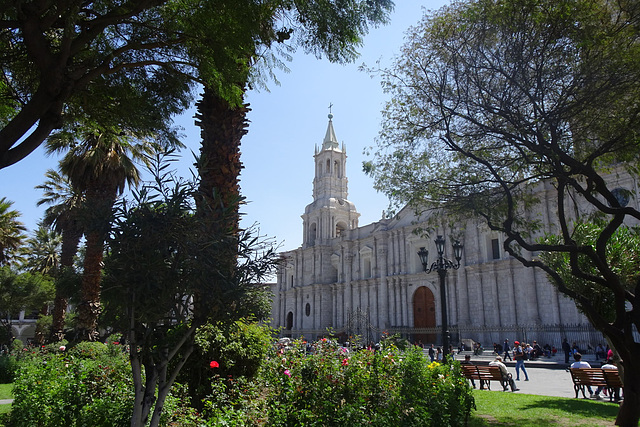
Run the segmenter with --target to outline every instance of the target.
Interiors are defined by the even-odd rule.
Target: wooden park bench
[[[498,381],[503,386],[503,390],[508,388],[508,383],[503,378],[499,367],[495,366],[462,365],[461,366],[463,374],[467,379],[480,380],[480,388],[482,389],[484,383],[490,391],[490,381]]]
[[[603,387],[607,390],[611,402],[614,398],[614,393],[616,388],[620,388],[623,386],[617,370],[596,368],[574,368],[570,370],[575,392],[577,398],[580,392],[586,400],[585,388],[588,386],[593,387]]]

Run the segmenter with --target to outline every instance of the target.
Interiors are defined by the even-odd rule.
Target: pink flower
[[[284,372],[284,374],[290,377],[291,377],[291,374],[289,370],[287,369],[285,369]]]
[[[61,351],[65,351],[66,350],[66,346],[63,345],[59,347],[60,352]]]
[[[217,368],[219,367],[219,363],[216,361],[211,361],[210,363],[210,367],[213,368]]]
[[[342,366],[347,366],[348,364],[348,358],[344,358],[342,361]]]

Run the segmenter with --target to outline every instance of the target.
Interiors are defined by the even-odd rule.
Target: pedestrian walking
[[[568,364],[571,351],[571,348],[566,338],[564,338],[562,344],[562,349],[565,355],[565,364]]]
[[[507,358],[511,361],[512,359],[510,353],[509,339],[505,339],[503,347],[504,355],[504,360],[508,359]]]
[[[516,363],[515,369],[516,371],[516,381],[520,381],[520,369],[525,376],[525,381],[529,381],[529,377],[524,364],[526,356],[526,353],[524,349],[521,345],[519,341],[515,341],[514,344],[513,358],[515,359]]]

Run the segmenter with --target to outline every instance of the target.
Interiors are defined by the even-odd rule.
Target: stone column
[[[389,309],[389,295],[387,279],[387,249],[386,245],[382,244],[378,247],[379,269],[380,273],[379,278],[379,290],[378,295],[379,307],[377,328],[385,328],[390,324]]]

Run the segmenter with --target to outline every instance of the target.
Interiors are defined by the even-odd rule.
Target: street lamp
[[[436,249],[438,256],[436,260],[429,266],[428,257],[428,251],[423,247],[417,252],[424,270],[427,274],[437,270],[440,282],[441,307],[442,321],[443,361],[449,350],[449,336],[447,316],[447,305],[445,281],[447,270],[452,269],[457,270],[460,266],[460,262],[462,254],[463,245],[456,239],[452,245],[456,263],[443,257],[444,252],[445,238],[439,234],[435,240]]]

